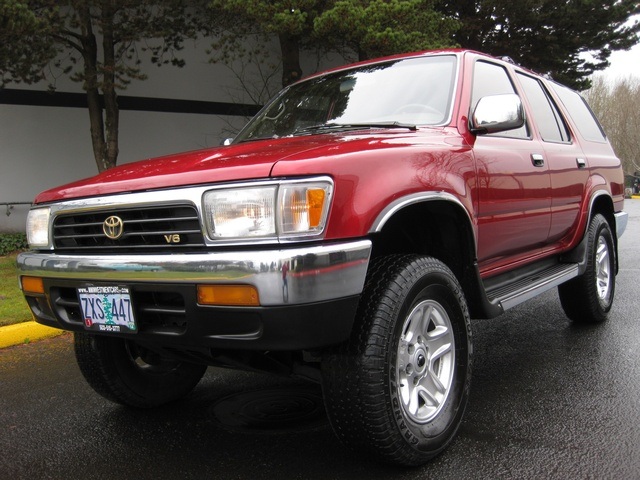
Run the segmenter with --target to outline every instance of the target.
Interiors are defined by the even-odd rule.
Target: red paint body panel
[[[45,191],[36,198],[36,203],[41,203],[93,196],[193,185],[209,184],[268,177],[273,164],[280,159],[309,150],[324,144],[324,142],[311,137],[297,137],[292,139],[269,140],[178,154],[122,165],[87,179]]]
[[[365,133],[336,136],[340,141],[330,150],[314,157],[291,156],[277,163],[272,172],[273,177],[302,176],[323,173],[331,175],[336,183],[334,200],[325,238],[332,239],[363,236],[367,234],[375,219],[386,206],[396,199],[420,192],[434,191],[451,193],[458,198],[472,215],[475,190],[475,168],[474,161],[468,146],[452,146],[460,137],[451,129],[425,129],[415,132],[393,131],[383,134]]]

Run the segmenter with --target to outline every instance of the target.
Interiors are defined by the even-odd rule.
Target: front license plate
[[[91,286],[77,289],[79,299],[85,327],[88,330],[106,332],[133,333],[137,332],[137,327],[133,312],[129,288],[120,286]]]

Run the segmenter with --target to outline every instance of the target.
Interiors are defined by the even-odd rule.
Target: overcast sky
[[[614,81],[618,78],[625,78],[631,76],[640,78],[640,44],[636,44],[633,48],[627,51],[614,51],[610,57],[611,66],[605,70],[603,72],[609,80]]]
[[[640,78],[640,37],[639,35],[638,42],[634,47],[627,51],[614,51],[611,55],[609,59],[611,66],[598,75],[604,73],[609,82],[614,82],[618,79],[632,77]],[[633,15],[625,25],[631,25],[635,22],[640,22],[640,15]]]

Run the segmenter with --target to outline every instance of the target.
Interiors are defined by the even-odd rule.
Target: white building
[[[88,110],[84,106],[86,99],[80,85],[62,77],[57,80],[55,95],[46,94],[48,82],[34,85],[10,84],[0,91],[0,233],[23,232],[29,204],[40,191],[96,174],[97,170],[90,141]],[[237,102],[256,105],[239,92],[237,78],[231,70],[223,65],[209,63],[206,51],[210,41],[202,40],[185,45],[184,54],[186,67],[145,65],[148,80],[132,82],[125,91],[120,92],[119,164],[184,151],[216,146],[246,122],[247,118],[237,114]],[[326,68],[345,62],[339,58],[319,63],[313,54],[303,56],[305,75],[313,72],[319,67]],[[276,83],[281,79],[278,73],[274,78]]]

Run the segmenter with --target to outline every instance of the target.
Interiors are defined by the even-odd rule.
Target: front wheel
[[[129,340],[112,337],[107,337],[77,332],[74,336],[75,355],[81,372],[91,387],[98,393],[109,400],[123,405],[141,408],[156,407],[180,398],[188,394],[197,384],[205,373],[206,366],[174,360],[160,355]]]
[[[602,215],[598,214],[592,218],[586,234],[587,248],[587,261],[586,270],[582,275],[563,284],[558,287],[559,296],[563,310],[570,319],[577,323],[596,323],[605,321],[613,303],[615,288],[615,248],[613,238],[609,224]]]
[[[377,259],[372,263],[360,304],[353,333],[349,342],[323,360],[323,388],[328,415],[337,436],[349,446],[392,463],[404,465],[420,465],[442,452],[454,438],[462,419],[470,391],[472,348],[469,315],[460,285],[450,270],[438,260],[428,257],[394,255]]]

